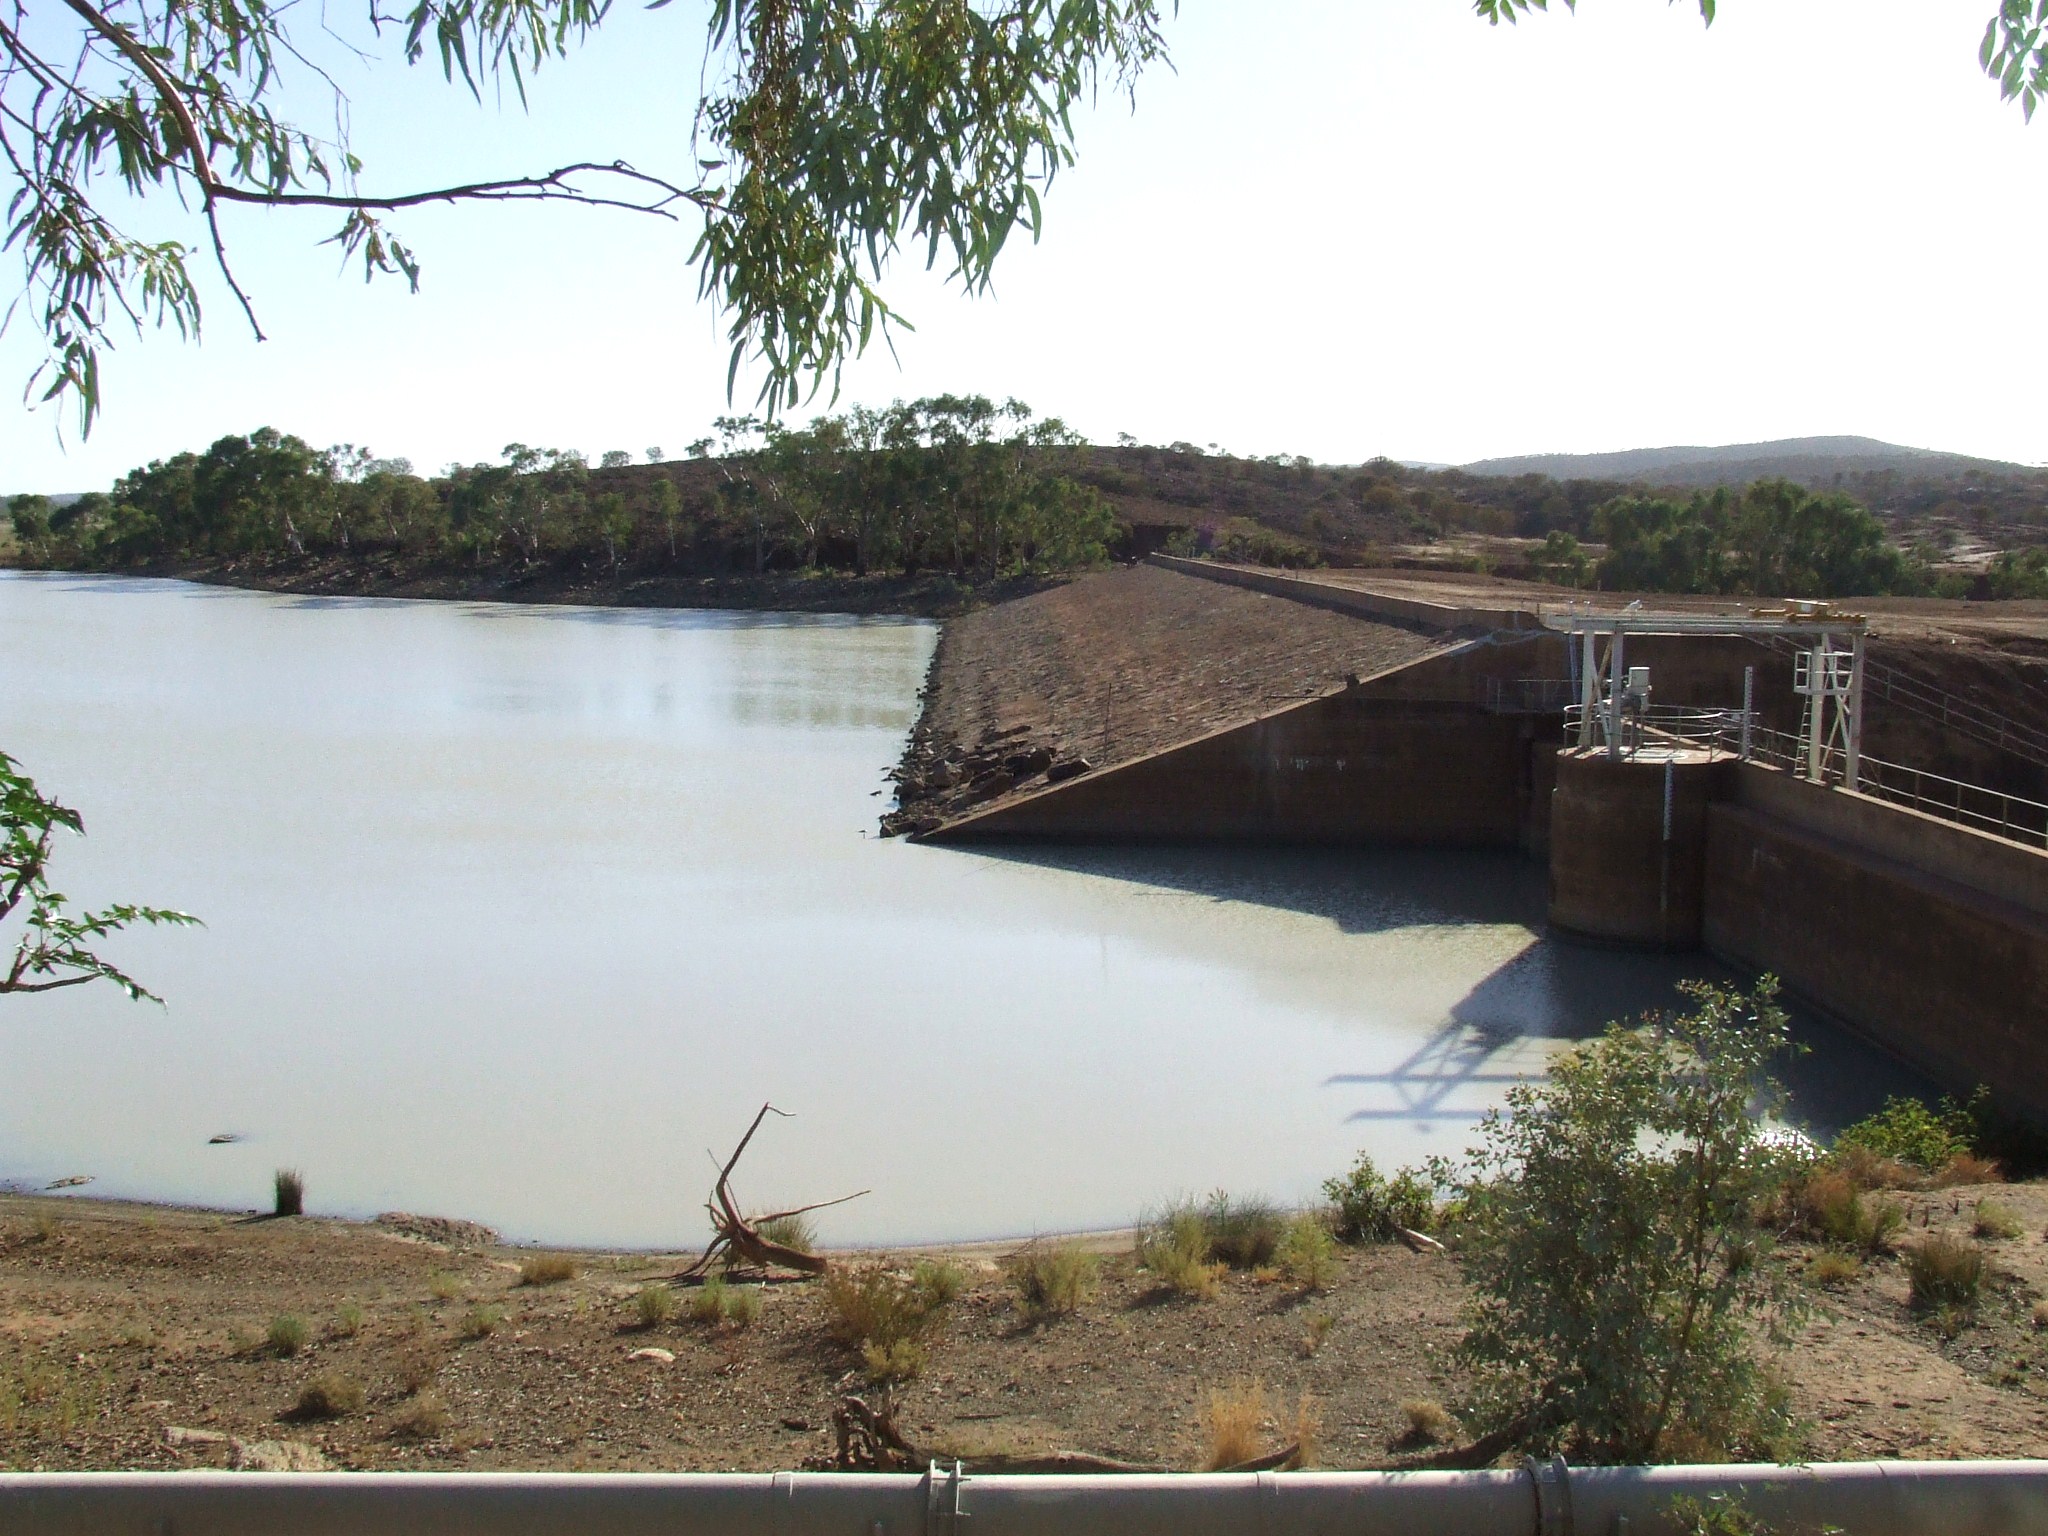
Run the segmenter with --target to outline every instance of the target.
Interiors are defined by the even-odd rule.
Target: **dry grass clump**
[[[965,1274],[954,1264],[922,1259],[908,1273],[879,1266],[834,1268],[826,1274],[823,1289],[832,1337],[861,1353],[871,1380],[878,1383],[913,1379],[925,1364],[924,1344],[965,1286]]]
[[[342,1303],[329,1329],[335,1338],[355,1338],[362,1330],[365,1320],[364,1308],[352,1301]]]
[[[45,1212],[34,1216],[31,1225],[32,1240],[45,1244],[55,1241],[62,1231],[62,1223],[59,1217],[51,1213]]]
[[[761,1287],[732,1285],[721,1275],[711,1275],[691,1295],[688,1304],[689,1315],[693,1321],[709,1326],[729,1325],[742,1330],[758,1320],[762,1309]]]
[[[1205,1441],[1204,1471],[1224,1470],[1255,1459],[1260,1453],[1260,1429],[1268,1417],[1265,1391],[1261,1380],[1213,1390],[1201,1419]]]
[[[1335,1279],[1338,1272],[1336,1241],[1326,1221],[1314,1214],[1301,1214],[1287,1223],[1275,1256],[1278,1269],[1287,1279],[1306,1290],[1313,1291],[1327,1289]]]
[[[1806,1276],[1810,1282],[1824,1289],[1840,1289],[1852,1283],[1860,1276],[1862,1268],[1861,1261],[1855,1255],[1837,1250],[1828,1250],[1815,1255],[1806,1267]]]
[[[311,1328],[306,1318],[297,1314],[282,1314],[272,1319],[265,1340],[269,1348],[280,1357],[287,1358],[296,1356],[306,1348],[311,1338]]]
[[[1305,1320],[1304,1330],[1300,1345],[1300,1352],[1303,1358],[1313,1358],[1324,1344],[1336,1320],[1334,1314],[1326,1312],[1316,1312],[1308,1315]]]
[[[1904,1219],[1901,1210],[1887,1199],[1866,1197],[1858,1182],[1839,1167],[1823,1166],[1808,1174],[1788,1192],[1791,1223],[1807,1234],[1844,1248],[1872,1253],[1887,1252]]]
[[[2003,1182],[2005,1177],[2003,1166],[1994,1159],[1987,1158],[1970,1151],[1961,1151],[1950,1157],[1934,1177],[1933,1182],[1936,1187],[1952,1187]]]
[[[437,1438],[445,1432],[450,1422],[449,1406],[439,1391],[424,1390],[417,1392],[394,1411],[391,1423],[391,1433],[394,1438],[415,1441],[424,1441]]]
[[[1399,1442],[1408,1445],[1424,1445],[1449,1442],[1457,1436],[1458,1428],[1456,1420],[1440,1403],[1430,1399],[1408,1399],[1399,1405],[1406,1426]]]
[[[505,1323],[506,1315],[503,1307],[487,1304],[479,1304],[471,1308],[463,1318],[460,1330],[463,1337],[472,1340],[478,1340],[491,1336]]]
[[[2007,1240],[2019,1237],[2025,1229],[2016,1215],[2005,1203],[1986,1197],[1978,1202],[1974,1214],[1972,1232],[1977,1239]]]
[[[437,1270],[429,1274],[427,1284],[430,1296],[437,1301],[444,1302],[456,1299],[462,1295],[465,1289],[465,1283],[461,1277],[449,1271]]]
[[[1215,1296],[1223,1266],[1210,1260],[1208,1231],[1200,1212],[1186,1205],[1168,1208],[1162,1215],[1141,1225],[1134,1250],[1139,1264],[1165,1289],[1177,1294],[1203,1300]]]
[[[1287,1218],[1279,1208],[1265,1199],[1232,1197],[1220,1191],[1213,1194],[1200,1214],[1208,1238],[1208,1258],[1239,1270],[1251,1270],[1273,1264],[1287,1228]]]
[[[2031,1310],[2031,1317],[2034,1327],[2038,1329],[2048,1329],[2048,1300],[2036,1300]]]
[[[365,1390],[359,1381],[338,1371],[321,1371],[310,1378],[302,1387],[292,1413],[299,1419],[329,1419],[351,1415],[361,1411],[365,1401]]]
[[[1881,1154],[1857,1143],[1839,1143],[1826,1159],[1826,1166],[1846,1177],[1861,1190],[1925,1188],[1929,1177],[1920,1170],[1895,1158]]]
[[[1974,1241],[1936,1232],[1914,1245],[1907,1256],[1912,1306],[1919,1311],[1937,1313],[1966,1313],[1975,1307],[1981,1293],[1986,1268],[1984,1252]]]
[[[1018,1308],[1028,1320],[1039,1321],[1072,1314],[1098,1292],[1100,1259],[1073,1241],[1043,1243],[1035,1242],[1008,1260],[1005,1267],[1018,1296]]]
[[[279,1217],[303,1215],[304,1179],[302,1172],[296,1169],[278,1169],[274,1174],[274,1214]]]
[[[580,1271],[576,1260],[566,1255],[558,1254],[539,1254],[523,1260],[520,1265],[518,1283],[523,1286],[546,1286],[564,1283],[577,1277]]]
[[[817,1241],[814,1226],[806,1214],[796,1213],[774,1217],[757,1225],[756,1230],[767,1241],[807,1254],[816,1252]]]
[[[633,1311],[638,1324],[643,1329],[655,1328],[671,1320],[679,1308],[674,1288],[665,1283],[654,1283],[642,1287],[633,1297]]]

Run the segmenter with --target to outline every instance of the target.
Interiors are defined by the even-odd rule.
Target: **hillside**
[[[1745,484],[1759,478],[1784,477],[1815,488],[1831,488],[1839,478],[1886,472],[1918,477],[1960,477],[1969,473],[2026,474],[2027,466],[1896,445],[1858,436],[1823,436],[1721,446],[1674,446],[1591,454],[1542,454],[1488,459],[1462,466],[1468,474],[1502,477],[1536,473],[1558,479],[1588,478],[1684,487]]]

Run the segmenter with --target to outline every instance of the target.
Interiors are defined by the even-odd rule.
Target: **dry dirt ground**
[[[1344,687],[1347,675],[1368,676],[1447,648],[1452,638],[1374,622],[1145,565],[1088,575],[1028,597],[948,621],[930,670],[923,713],[898,774],[900,815],[884,825],[899,831],[1038,788],[1065,766],[1108,767]]]
[[[680,1268],[677,1255],[581,1253],[575,1277],[549,1286],[519,1284],[525,1250],[435,1242],[381,1225],[244,1216],[41,1197],[0,1198],[0,1465],[12,1468],[176,1468],[262,1463],[264,1443],[298,1445],[292,1464],[364,1469],[753,1470],[822,1465],[834,1449],[829,1416],[842,1393],[864,1391],[858,1360],[831,1340],[817,1283],[773,1284],[752,1327],[635,1323],[633,1291]],[[1108,1262],[1100,1294],[1071,1318],[1027,1327],[992,1248],[955,1251],[970,1280],[933,1342],[925,1373],[902,1392],[899,1423],[916,1444],[973,1459],[1075,1453],[1192,1468],[1202,1455],[1201,1413],[1211,1391],[1262,1380],[1273,1414],[1267,1444],[1278,1449],[1304,1393],[1321,1424],[1319,1464],[1335,1467],[1399,1466],[1422,1452],[1404,1440],[1407,1399],[1457,1405],[1462,1379],[1450,1358],[1463,1292],[1457,1260],[1390,1247],[1346,1252],[1332,1288],[1312,1295],[1234,1275],[1210,1301],[1161,1298],[1132,1265],[1124,1239],[1101,1238]],[[1821,1311],[1783,1363],[1813,1458],[2048,1456],[2048,1334],[2036,1329],[2032,1306],[2048,1292],[2048,1183],[1908,1195],[1907,1246],[1929,1229],[1967,1228],[1987,1193],[2016,1214],[2021,1235],[1988,1243],[1995,1280],[1974,1322],[1947,1339],[1909,1310],[1903,1261],[1876,1258],[1842,1291],[1813,1291]],[[304,1383],[318,1372],[341,1373],[364,1388],[363,1405],[334,1419],[302,1420],[292,1412]],[[308,1320],[308,1347],[285,1359],[263,1340],[281,1313]],[[466,1325],[481,1307],[500,1316],[488,1335]]]

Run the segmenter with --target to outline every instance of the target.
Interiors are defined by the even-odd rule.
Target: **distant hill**
[[[1901,446],[1856,436],[1827,436],[1715,447],[1678,446],[1581,455],[1547,454],[1489,459],[1461,466],[1465,473],[1484,476],[1546,475],[1558,480],[1585,479],[1684,487],[1745,484],[1759,478],[1781,476],[1812,487],[1828,488],[1837,478],[1891,471],[1923,477],[1947,477],[1973,471],[2004,474],[2027,473],[2027,466]]]

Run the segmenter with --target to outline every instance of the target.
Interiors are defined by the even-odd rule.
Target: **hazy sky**
[[[972,301],[901,261],[887,289],[919,328],[848,370],[841,404],[949,391],[1015,395],[1102,441],[1118,433],[1351,463],[1374,455],[1456,462],[1499,454],[1853,433],[2031,463],[2048,460],[2032,321],[2048,203],[2048,120],[2030,129],[1977,70],[1974,50],[1994,0],[1729,0],[1708,31],[1690,1],[1604,0],[1491,30],[1460,0],[1188,0],[1169,28],[1176,66],[1143,81],[1135,115],[1111,98],[1080,122],[1079,165],[1053,188],[1043,243],[1006,252],[994,296]],[[723,327],[685,263],[694,230],[603,211],[544,207],[419,212],[399,226],[426,264],[422,293],[340,272],[315,216],[230,209],[227,230],[272,339],[258,346],[214,283],[203,345],[129,338],[106,363],[104,420],[88,444],[60,440],[56,413],[8,406],[0,424],[0,489],[93,489],[140,462],[262,425],[411,458],[422,471],[497,456],[504,443],[679,453],[726,407]],[[478,107],[427,70],[348,71],[357,144],[372,191],[618,157],[682,179],[702,41],[702,6],[683,1],[656,12],[621,3],[594,46],[537,79],[531,109]],[[14,391],[37,357],[21,320],[0,344],[0,381]],[[140,227],[197,240],[197,229],[157,215]]]

